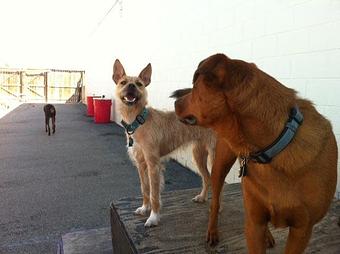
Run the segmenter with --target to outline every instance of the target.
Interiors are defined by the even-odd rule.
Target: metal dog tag
[[[128,143],[128,147],[132,147],[133,145],[133,140],[129,135]]]

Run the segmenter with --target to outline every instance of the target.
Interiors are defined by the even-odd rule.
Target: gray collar
[[[274,157],[287,147],[294,137],[298,129],[304,120],[303,115],[297,106],[291,109],[288,121],[287,121],[284,129],[276,140],[272,144],[261,150],[255,153],[251,153],[248,157],[241,157],[241,162],[240,177],[246,175],[246,165],[249,160],[254,162],[263,164],[270,163]]]

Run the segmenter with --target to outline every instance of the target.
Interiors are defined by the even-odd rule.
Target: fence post
[[[81,71],[81,95],[80,93],[81,102],[84,103],[85,99],[85,92],[84,79],[85,71]]]
[[[20,71],[19,76],[20,74],[20,97],[21,101],[24,95],[23,92],[23,84],[24,86],[23,81],[23,71]]]
[[[47,104],[48,100],[48,72],[44,72],[44,89],[45,101]]]

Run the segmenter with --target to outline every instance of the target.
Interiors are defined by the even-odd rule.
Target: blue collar
[[[124,127],[128,135],[132,135],[136,130],[137,128],[145,123],[147,117],[149,112],[147,109],[148,108],[144,108],[141,113],[137,115],[135,120],[130,124],[129,124],[122,120],[121,123]]]
[[[298,129],[304,120],[303,115],[297,106],[291,109],[290,115],[288,121],[287,121],[284,129],[276,140],[272,144],[265,148],[255,153],[251,153],[249,157],[241,157],[241,162],[240,177],[246,175],[246,165],[249,159],[254,162],[263,164],[270,163],[274,157],[287,147],[294,137]]]

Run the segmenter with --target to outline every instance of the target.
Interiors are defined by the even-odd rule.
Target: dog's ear
[[[207,85],[212,85],[216,87],[220,88],[227,92],[237,87],[249,84],[252,80],[254,76],[254,69],[256,69],[256,66],[245,62],[240,60],[233,60],[222,54],[217,54],[209,57],[201,62],[198,67],[194,75],[193,80],[194,84],[199,75],[203,75],[205,81]]]
[[[178,99],[188,94],[192,91],[192,88],[183,88],[185,89],[180,89],[173,92],[170,96],[170,98]]]
[[[223,83],[225,78],[225,74],[222,70],[223,66],[225,60],[228,59],[225,55],[221,54],[216,54],[205,59],[200,62],[194,74],[193,79],[193,83],[195,83],[199,76],[202,75],[207,84],[210,84],[219,85]]]
[[[241,60],[232,60],[230,65],[228,67],[227,82],[225,83],[225,87],[226,91],[228,91],[235,88],[250,87],[255,81],[255,77],[257,68],[255,64],[245,62]]]
[[[143,82],[145,86],[149,85],[151,81],[152,68],[150,62],[141,72],[139,75],[139,78],[142,79]]]
[[[112,78],[115,83],[118,84],[119,80],[125,76],[126,76],[125,71],[122,65],[118,59],[116,59],[114,64],[113,67],[113,74]]]

